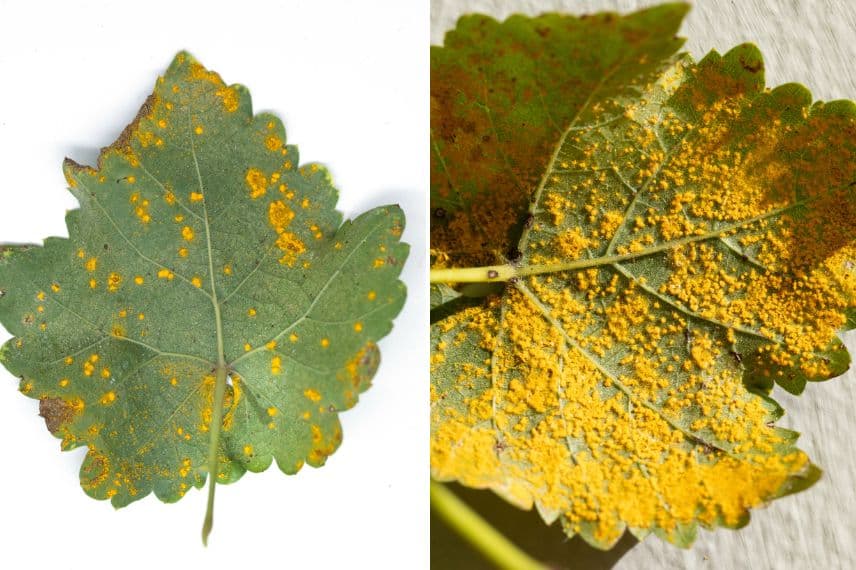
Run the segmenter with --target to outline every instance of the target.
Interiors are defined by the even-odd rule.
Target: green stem
[[[460,268],[432,269],[430,272],[430,283],[468,283],[501,282],[506,281],[517,274],[516,269],[508,265],[497,265],[493,266]]]
[[[212,415],[210,430],[210,439],[207,466],[209,481],[207,507],[202,532],[203,545],[207,546],[207,541],[213,525],[213,513],[215,493],[218,470],[219,437],[222,420],[223,404],[226,384],[227,370],[226,365],[222,363],[216,367],[216,374]]]
[[[483,555],[500,568],[504,570],[545,570],[547,567],[529,556],[500,533],[444,485],[432,480],[430,485],[430,498],[432,507],[439,516]]]

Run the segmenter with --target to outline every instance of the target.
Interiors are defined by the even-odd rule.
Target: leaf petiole
[[[203,545],[207,546],[207,540],[213,525],[213,514],[215,491],[218,468],[219,435],[222,422],[222,415],[227,373],[227,367],[222,362],[216,369],[210,440],[207,464],[209,481],[207,505],[202,531],[202,537]]]
[[[431,269],[430,274],[430,283],[472,283],[495,282],[503,282],[508,280],[517,275],[517,269],[509,265],[496,265],[494,266],[459,268]]]
[[[500,568],[506,570],[545,570],[547,567],[529,556],[493,527],[444,485],[432,480],[430,486],[430,494],[431,506],[439,516],[483,555]]]

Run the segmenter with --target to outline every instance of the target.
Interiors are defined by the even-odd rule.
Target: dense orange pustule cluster
[[[516,504],[526,507],[537,501],[542,512],[554,512],[576,533],[584,523],[594,523],[596,540],[606,544],[616,541],[625,524],[642,530],[655,525],[669,532],[693,522],[736,524],[746,511],[773,496],[789,477],[807,467],[807,457],[796,450],[782,451],[786,443],[779,431],[767,425],[771,416],[763,401],[745,390],[734,361],[713,358],[722,343],[699,334],[688,350],[684,338],[685,323],[669,312],[649,307],[639,292],[610,292],[609,282],[594,286],[595,295],[588,306],[572,303],[566,308],[562,295],[543,279],[532,278],[509,294],[500,330],[495,313],[473,311],[467,318],[447,323],[434,355],[452,355],[457,345],[486,342],[493,347],[489,388],[450,406],[435,394],[433,410],[432,465],[435,477],[456,479],[471,486],[492,488]],[[676,383],[673,355],[679,355],[690,370]],[[614,324],[591,336],[589,325],[601,318],[611,318]],[[434,374],[446,373],[447,360],[436,359]],[[620,367],[609,366],[612,355],[624,353]],[[599,309],[600,301],[621,298],[607,309]],[[661,356],[653,356],[651,346],[665,347]],[[690,415],[698,419],[686,426],[683,418]],[[604,349],[604,359],[588,351]],[[471,374],[465,377],[470,384],[479,380]],[[626,344],[639,349],[624,351]]]

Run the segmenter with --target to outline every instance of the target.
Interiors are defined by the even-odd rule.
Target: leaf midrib
[[[211,292],[209,296],[214,310],[216,333],[217,367],[226,367],[224,351],[223,328],[220,307],[218,300],[213,261],[213,257],[209,219],[207,211],[207,199],[193,139],[189,127],[188,131],[189,135],[191,155],[193,160],[199,188],[199,192],[202,197],[203,216],[202,216],[206,239],[206,244],[208,261],[209,275],[211,286]],[[190,127],[191,113],[188,112],[188,123]]]

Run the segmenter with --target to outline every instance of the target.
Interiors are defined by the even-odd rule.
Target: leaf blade
[[[692,543],[697,525],[738,527],[747,523],[749,508],[814,483],[820,472],[794,444],[797,434],[772,426],[782,410],[756,392],[768,392],[774,380],[792,392],[845,371],[849,358],[835,337],[853,303],[852,273],[854,200],[846,188],[852,177],[854,114],[847,103],[814,104],[805,87],[790,85],[763,92],[763,62],[756,47],[746,44],[722,56],[713,52],[696,65],[683,56],[647,83],[636,99],[617,100],[581,128],[571,122],[553,150],[523,226],[516,261],[501,267],[511,275],[504,293],[432,323],[432,476],[492,490],[522,509],[536,507],[547,524],[559,517],[569,535],[578,533],[597,548],[609,548],[628,526],[637,537],[653,532],[682,547]]]
[[[81,469],[81,484],[89,495],[122,507],[153,492],[161,501],[176,502],[192,487],[201,487],[209,476],[208,442],[213,440],[218,467],[212,476],[220,483],[234,482],[247,471],[263,471],[276,459],[284,473],[294,473],[306,462],[320,467],[342,439],[337,415],[355,404],[359,393],[367,389],[380,361],[376,342],[388,333],[405,300],[405,287],[398,278],[409,249],[401,240],[405,216],[398,206],[378,207],[344,224],[335,207],[338,194],[326,169],[316,164],[300,165],[296,146],[288,145],[281,120],[268,113],[254,115],[246,88],[227,84],[184,51],[178,54],[138,114],[113,145],[103,150],[95,169],[66,160],[63,171],[82,207],[67,214],[69,238],[51,238],[25,251],[4,246],[0,266],[0,320],[14,336],[3,348],[3,364],[22,379],[21,392],[45,403],[45,419],[65,448],[90,447]],[[215,371],[229,368],[222,407],[215,399]],[[324,362],[323,373],[307,377],[301,362]],[[217,417],[222,416],[221,437],[209,437]],[[249,366],[251,354],[261,365]]]

